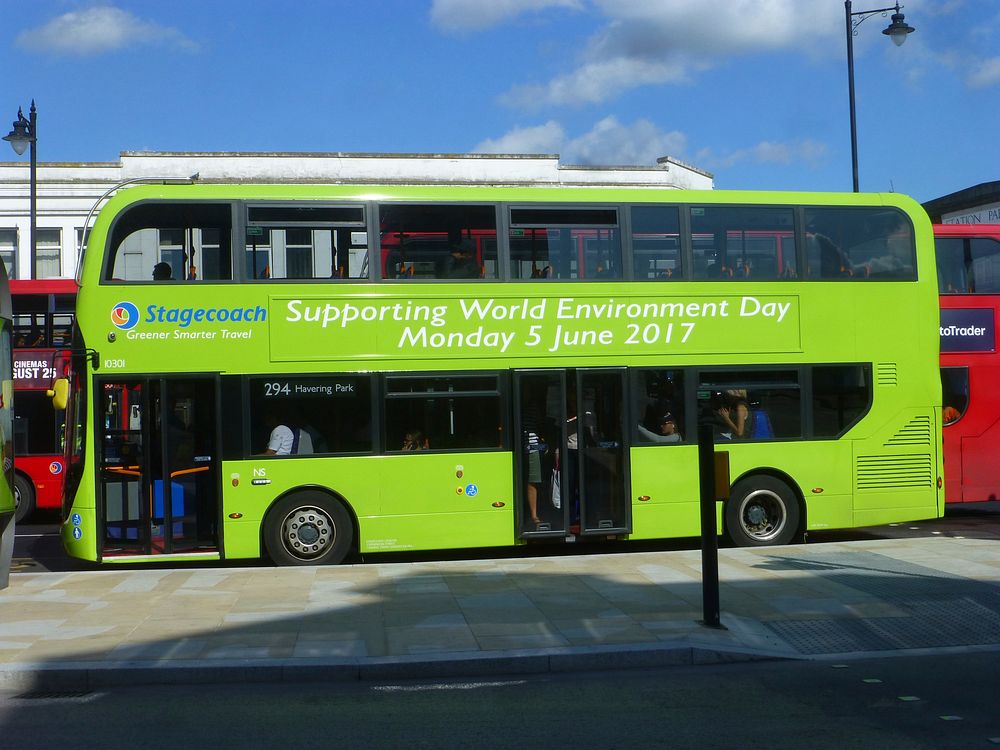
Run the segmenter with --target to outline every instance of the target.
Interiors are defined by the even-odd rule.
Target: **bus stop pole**
[[[699,425],[698,444],[702,561],[703,623],[706,627],[721,628],[720,613],[716,495],[716,471],[713,432],[712,424],[706,423]]]

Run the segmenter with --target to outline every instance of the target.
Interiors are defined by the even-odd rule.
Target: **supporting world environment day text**
[[[640,347],[689,344],[703,327],[721,335],[736,321],[751,325],[754,333],[767,336],[767,331],[752,324],[763,324],[772,332],[792,317],[793,297],[732,296],[665,300],[561,297],[557,298],[495,298],[425,301],[416,300],[383,302],[287,299],[284,322],[312,330],[357,331],[377,322],[381,339],[391,332],[397,350],[451,351],[484,349],[506,354],[514,349],[552,353],[589,347]]]

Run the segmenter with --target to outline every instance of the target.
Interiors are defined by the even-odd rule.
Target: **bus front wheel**
[[[15,513],[15,522],[19,524],[33,512],[35,508],[35,493],[31,482],[19,474],[15,474],[14,481],[14,489],[16,510]]]
[[[353,526],[349,513],[340,502],[320,492],[302,492],[283,498],[270,510],[265,520],[264,541],[269,556],[277,565],[306,565],[337,564],[343,561],[350,549],[353,536]]]
[[[800,512],[796,496],[786,483],[774,477],[762,475],[740,479],[732,488],[725,510],[725,522],[728,535],[736,546],[748,547],[786,544],[790,542],[798,529]]]

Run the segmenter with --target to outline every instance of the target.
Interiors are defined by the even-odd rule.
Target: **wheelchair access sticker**
[[[475,497],[478,493],[478,486],[475,484],[468,484],[465,489],[465,494],[469,497]]]

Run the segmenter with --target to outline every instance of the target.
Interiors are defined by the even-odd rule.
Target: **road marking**
[[[469,690],[493,687],[513,686],[526,684],[526,680],[514,680],[510,681],[479,682],[461,683],[440,683],[425,685],[392,685],[376,686],[371,689],[382,692],[414,692],[440,690]]]

